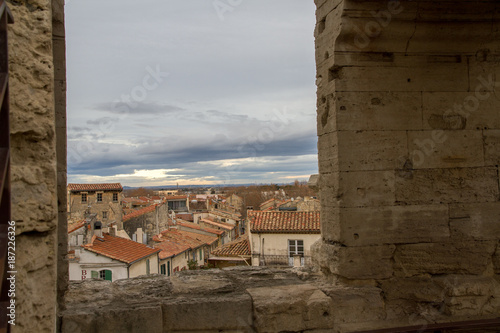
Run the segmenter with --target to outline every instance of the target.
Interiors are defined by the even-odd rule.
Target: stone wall
[[[143,233],[147,235],[147,244],[152,245],[154,244],[152,237],[167,229],[168,229],[168,205],[165,203],[163,203],[158,205],[150,212],[145,213],[141,215],[133,217],[128,219],[123,222],[123,228],[127,233],[131,240],[133,239],[133,235],[137,230],[137,229],[142,227]]]
[[[316,44],[320,189],[322,216],[322,240],[315,245],[316,261],[326,281],[302,281],[309,273],[300,272],[295,276],[280,270],[243,269],[219,272],[187,272],[169,279],[158,277],[113,282],[88,281],[70,286],[64,309],[61,297],[67,284],[65,193],[66,183],[64,37],[63,0],[9,0],[16,23],[10,27],[11,114],[13,219],[17,221],[17,319],[13,332],[87,332],[132,331],[167,332],[191,331],[212,332],[236,331],[341,332],[408,325],[425,328],[429,323],[495,317],[500,313],[499,180],[500,118],[496,84],[499,65],[499,12],[495,1],[373,1],[317,0]]]
[[[500,148],[500,102],[497,94],[500,68],[499,15],[496,1],[363,1],[317,0],[316,45],[320,190],[323,240],[315,245],[317,263],[327,279],[340,285],[369,287],[367,297],[374,299],[365,317],[362,310],[354,310],[355,318],[344,318],[346,327],[370,328],[499,316],[500,310],[500,268],[498,259],[500,232],[499,172]]]
[[[13,328],[13,332],[51,332],[55,330],[57,295],[63,292],[57,286],[58,277],[64,281],[64,273],[67,269],[63,262],[63,256],[58,256],[58,250],[64,250],[66,242],[63,235],[58,235],[57,228],[59,222],[63,226],[60,230],[65,231],[65,203],[64,194],[66,165],[65,160],[65,136],[64,67],[64,51],[63,1],[36,0],[28,1],[10,0],[8,4],[12,11],[15,23],[9,27],[9,53],[11,121],[12,197],[12,217],[16,222],[16,264],[18,268],[16,279],[16,324]],[[59,63],[54,64],[55,57]]]

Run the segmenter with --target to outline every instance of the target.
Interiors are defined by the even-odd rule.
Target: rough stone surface
[[[499,16],[495,15],[497,4],[493,1],[473,2],[467,1],[354,1],[316,0],[317,11],[316,38],[317,89],[320,189],[322,216],[322,239],[313,246],[314,260],[327,280],[349,290],[354,287],[377,288],[382,297],[379,303],[382,313],[372,308],[368,310],[381,316],[365,316],[362,300],[358,309],[353,309],[352,318],[359,314],[358,321],[339,323],[338,330],[346,331],[414,325],[425,327],[432,322],[489,317],[500,312],[495,290],[488,296],[481,294],[451,295],[437,277],[459,279],[457,283],[467,284],[471,276],[498,280],[500,261],[497,248],[500,237],[499,218],[500,101],[497,97],[500,49],[497,31]]]
[[[350,208],[341,210],[339,223],[341,228],[339,243],[350,246],[361,246],[391,244],[446,241],[449,237],[449,230],[448,207],[444,205],[415,205],[411,206],[397,206]]]
[[[18,256],[17,323],[13,332],[97,332],[101,331],[200,332],[270,331],[275,321],[291,332],[342,332],[409,325],[426,327],[427,323],[498,317],[500,312],[498,203],[499,199],[500,123],[498,88],[500,49],[498,5],[495,1],[383,1],[317,0],[316,52],[318,97],[318,140],[323,239],[314,245],[315,260],[326,281],[332,282],[327,289],[309,272],[293,273],[289,270],[241,268],[232,270],[182,273],[171,279],[160,276],[113,282],[89,281],[71,284],[66,296],[66,309],[60,308],[60,329],[56,329],[56,294],[64,289],[65,230],[62,194],[65,184],[65,130],[64,89],[62,0],[9,1],[17,23],[10,27],[11,114],[13,217],[17,222]],[[422,221],[415,217],[422,211]],[[264,318],[277,318],[272,323]]]
[[[496,242],[491,241],[473,242],[457,242],[451,243],[430,243],[399,245],[394,256],[395,266],[403,276],[413,276],[425,274],[476,274],[478,275],[485,274],[487,270],[496,247]]]
[[[53,14],[60,17],[62,13],[53,12],[53,8],[62,8],[63,1],[35,0],[31,1],[7,1],[16,22],[9,26],[10,115],[11,149],[11,169],[12,219],[16,221],[16,245],[17,250],[16,263],[18,273],[16,284],[16,325],[12,327],[12,332],[55,332],[57,293],[63,291],[57,286],[58,276],[57,268],[59,257],[63,260],[64,254],[58,253],[58,237],[56,229],[58,224],[58,183],[65,182],[65,178],[58,179],[54,82]],[[64,74],[63,69],[59,74],[61,81]],[[60,273],[65,272],[62,266]],[[65,170],[65,162],[61,169]]]
[[[316,287],[311,285],[296,285],[294,286],[285,286],[271,287],[251,288],[247,290],[253,301],[255,312],[256,327],[258,332],[298,331],[312,329],[332,328],[333,324],[333,317],[331,311],[333,301]]]
[[[500,202],[489,202],[491,203],[471,204],[462,204],[450,205],[450,228],[452,233],[456,233],[460,236],[465,237],[470,237],[476,240],[498,240],[498,236],[500,233]]]
[[[488,168],[463,168],[441,169],[429,169],[413,170],[409,173],[399,173],[395,183],[395,191],[396,201],[401,204],[412,205],[430,204],[453,203],[494,202],[498,200],[499,196],[499,188],[497,182],[498,176],[496,168],[490,167]]]

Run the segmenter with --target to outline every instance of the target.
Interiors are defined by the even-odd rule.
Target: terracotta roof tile
[[[237,239],[223,245],[217,248],[211,252],[212,255],[217,256],[231,256],[229,257],[236,256],[234,257],[243,256],[250,256],[251,252],[249,240],[248,235],[243,235]]]
[[[86,221],[85,222],[85,218],[84,220],[79,221],[75,223],[68,225],[68,234],[69,234],[79,229],[84,226]]]
[[[263,207],[265,205],[274,201],[278,203],[279,203],[282,201],[275,198],[272,198],[270,199],[266,201],[265,201],[259,205],[259,207]]]
[[[132,218],[137,217],[150,212],[154,211],[157,205],[155,204],[150,206],[149,206],[135,211],[124,216],[123,215],[122,221],[124,222]]]
[[[268,233],[320,233],[320,212],[314,211],[252,211],[248,215],[250,223],[250,228],[251,232],[259,233],[263,232]]]
[[[179,200],[186,199],[189,197],[186,195],[180,195],[176,196],[169,196],[163,197],[167,200]]]
[[[160,251],[160,250],[151,248],[145,245],[123,238],[109,235],[105,233],[102,238],[94,235],[90,244],[82,245],[86,250],[120,261],[124,262],[129,264],[146,257],[148,257]]]
[[[213,226],[227,230],[232,230],[236,227],[233,225],[228,223],[222,222],[217,222],[207,219],[201,219],[201,221],[210,225]]]
[[[160,243],[154,244],[155,248],[162,249],[159,255],[161,260],[178,254],[190,249],[195,249],[201,246],[207,245],[211,245],[218,240],[218,236],[209,236],[187,231],[172,229],[168,229],[153,237],[153,240]]]
[[[174,215],[176,216],[175,217],[186,221],[193,222],[193,214],[191,213],[178,213]]]
[[[119,183],[103,183],[101,184],[68,184],[68,190],[77,192],[78,191],[105,191],[109,190],[122,191],[123,189],[122,185]]]
[[[197,224],[190,222],[179,222],[178,220],[177,225],[182,226],[193,229],[197,230],[201,230],[207,232],[218,235],[220,235],[224,234],[224,231],[222,230],[215,229],[201,226],[198,224]]]

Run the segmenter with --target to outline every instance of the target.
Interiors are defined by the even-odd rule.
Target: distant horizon
[[[199,185],[208,184],[283,183],[318,173],[316,118],[316,76],[314,34],[316,8],[313,1],[287,0],[234,2],[231,9],[220,13],[210,0],[177,0],[141,3],[139,7],[136,0],[67,1],[65,7],[67,66],[67,159],[69,183],[119,182],[135,187],[182,183]]]
[[[120,183],[125,190],[125,188],[130,189],[144,188],[151,189],[170,188],[193,187],[227,187],[250,186],[255,186],[278,185],[287,185],[294,184],[295,180],[288,182],[277,182],[261,183],[263,182],[258,183],[254,182],[250,183],[242,183],[220,184],[182,184],[164,185],[166,184],[161,185],[141,186],[133,186],[125,185],[120,182],[108,182],[111,183]],[[296,179],[301,183],[309,181],[307,179]],[[68,184],[79,184],[81,183],[68,182]],[[84,182],[80,184],[85,184]]]

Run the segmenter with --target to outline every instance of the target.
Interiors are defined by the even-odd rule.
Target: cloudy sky
[[[314,5],[312,0],[66,0],[68,107],[68,182],[118,182],[130,186],[291,182],[296,179],[306,180],[310,174],[317,173],[317,156],[315,120]]]

